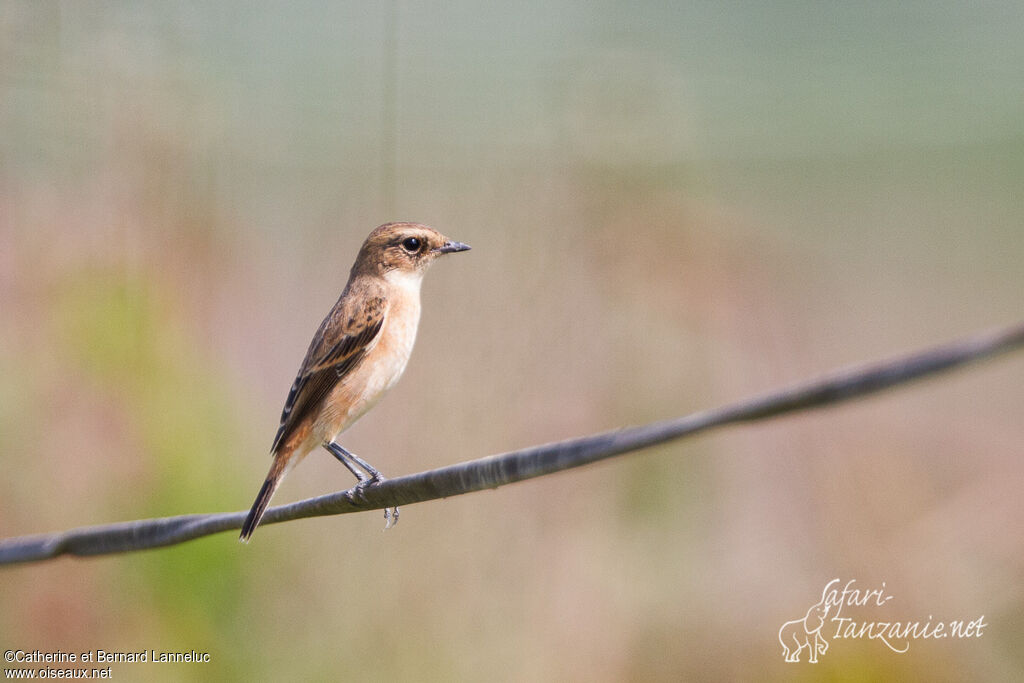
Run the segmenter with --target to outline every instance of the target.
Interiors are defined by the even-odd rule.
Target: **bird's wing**
[[[285,439],[302,421],[316,410],[322,400],[341,379],[354,368],[377,342],[387,311],[386,300],[382,297],[368,297],[354,302],[343,295],[341,299],[321,325],[312,342],[299,372],[291,388],[282,413],[280,427],[275,437],[271,452],[275,454]]]

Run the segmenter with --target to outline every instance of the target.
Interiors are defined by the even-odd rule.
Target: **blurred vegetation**
[[[392,474],[705,408],[829,369],[1019,319],[1024,232],[1024,9],[1018,2],[716,3],[324,4],[10,1],[0,4],[0,442],[7,476],[0,480],[0,534],[8,536],[151,516],[247,508],[263,477],[282,401],[313,330],[339,293],[358,245],[373,226],[391,219],[423,220],[475,249],[434,269],[425,285],[423,326],[408,372],[393,394],[345,436],[345,445]],[[210,651],[211,664],[114,665],[114,676],[142,680],[354,679],[359,680],[1012,680],[1024,672],[1021,521],[1024,517],[1020,358],[848,407],[706,437],[516,487],[410,507],[392,532],[374,514],[310,520],[260,530],[248,547],[225,535],[121,559],[58,562],[0,573],[0,641],[7,649]],[[836,641],[815,667],[782,662],[777,628],[806,610],[833,576],[889,586],[889,619],[987,617],[992,628],[979,640],[916,643],[902,656],[867,641]],[[348,486],[350,477],[323,453],[290,474],[279,503]]]

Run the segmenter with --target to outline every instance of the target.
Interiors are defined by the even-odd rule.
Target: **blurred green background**
[[[1024,245],[1024,6],[1019,2],[409,3],[4,2],[0,6],[0,536],[13,536],[144,517],[247,509],[264,476],[281,406],[312,333],[341,290],[359,243],[375,225],[394,219],[424,221],[475,249],[437,265],[426,280],[421,335],[403,382],[341,441],[392,475],[719,405],[839,366],[909,350],[1021,318]],[[1024,358],[1012,358],[837,409],[724,431],[520,485],[404,508],[401,525],[385,534],[380,513],[307,520],[260,529],[248,547],[227,533],[173,548],[105,559],[64,560],[0,571],[0,643],[7,649],[210,651],[211,664],[113,665],[117,680],[472,680],[887,679],[1010,680],[1024,672],[1024,419]],[[894,600],[877,618],[946,620],[984,615],[991,628],[975,641],[918,641],[902,656],[873,641],[836,641],[817,665],[783,663],[778,626],[802,615],[834,576],[872,588],[884,581]],[[325,452],[312,454],[276,494],[277,504],[350,486],[350,476]]]

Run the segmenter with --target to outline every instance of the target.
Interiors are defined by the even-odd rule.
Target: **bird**
[[[242,526],[240,540],[247,543],[263,517],[271,499],[286,474],[309,453],[322,445],[354,474],[362,486],[383,481],[383,476],[366,461],[343,448],[335,439],[375,405],[403,374],[413,348],[421,312],[420,291],[425,270],[440,256],[470,250],[468,245],[448,238],[432,228],[418,223],[394,222],[376,227],[363,242],[341,295],[316,332],[288,394],[271,450],[272,464],[264,482]],[[397,521],[398,510],[385,510],[386,529]]]

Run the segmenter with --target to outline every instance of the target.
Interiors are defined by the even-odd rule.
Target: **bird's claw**
[[[368,476],[357,483],[354,488],[361,494],[364,490],[382,483],[387,479],[378,472],[375,476]],[[388,507],[384,509],[385,525],[384,530],[387,530],[395,526],[398,522],[400,513],[398,507]],[[365,496],[359,496],[364,500]]]

